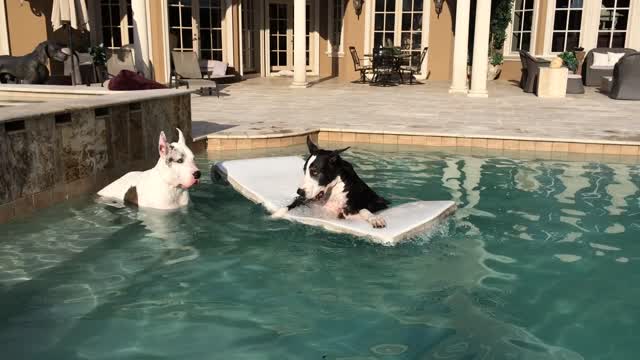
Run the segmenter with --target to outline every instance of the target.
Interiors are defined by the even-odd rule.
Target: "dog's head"
[[[72,53],[70,49],[57,43],[47,41],[40,44],[39,46],[42,46],[47,57],[55,61],[64,62]]]
[[[196,184],[198,184],[201,173],[195,163],[193,154],[186,144],[184,136],[180,129],[177,129],[179,136],[179,140],[169,144],[163,131],[160,133],[159,144],[160,163],[164,165],[159,167],[166,182],[173,186],[187,189]]]
[[[304,177],[302,185],[297,191],[298,195],[310,200],[322,198],[325,194],[333,185],[339,173],[339,168],[342,161],[340,154],[350,148],[349,147],[337,150],[325,150],[321,149],[307,136],[307,144],[310,154],[305,163],[303,169],[304,173]]]

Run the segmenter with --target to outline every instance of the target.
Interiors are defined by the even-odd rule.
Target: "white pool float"
[[[283,218],[309,225],[322,227],[330,231],[350,234],[367,237],[374,242],[386,245],[394,245],[402,240],[415,235],[426,230],[439,220],[453,213],[456,207],[453,201],[417,201],[394,206],[378,213],[386,219],[387,224],[386,228],[376,229],[364,220],[358,219],[339,219],[325,216],[318,206],[303,206],[292,210]],[[213,172],[226,179],[232,187],[253,202],[261,204],[271,213],[289,204],[296,196],[296,190],[300,184],[303,171],[304,160],[300,157],[290,156],[223,161],[214,165]]]

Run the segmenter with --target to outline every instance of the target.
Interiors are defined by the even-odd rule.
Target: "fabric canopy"
[[[73,29],[89,31],[90,30],[89,23],[89,19],[86,5],[84,0],[53,0],[53,7],[51,17],[52,26],[54,31],[57,30],[66,24],[70,24]]]

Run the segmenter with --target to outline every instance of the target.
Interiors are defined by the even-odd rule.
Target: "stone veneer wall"
[[[75,110],[69,113],[44,115],[0,124],[0,224],[72,197],[96,191],[128,171],[145,169],[154,165],[158,158],[157,146],[160,131],[164,130],[170,141],[177,141],[176,128],[180,128],[191,144],[191,103],[189,93],[157,99],[93,109]]]

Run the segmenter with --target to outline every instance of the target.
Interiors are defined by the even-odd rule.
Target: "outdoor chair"
[[[179,51],[172,51],[171,54],[173,68],[170,81],[170,88],[172,80],[177,88],[185,84],[189,88],[192,86],[200,86],[200,95],[210,94],[209,90],[214,89],[217,97],[220,98],[220,90],[218,84],[214,79],[217,78],[227,78],[234,77],[234,75],[225,75],[213,77],[209,71],[204,71],[201,67],[196,52],[188,51],[183,52]]]
[[[114,77],[119,74],[123,70],[127,70],[135,72],[141,75],[141,72],[136,69],[134,60],[133,51],[129,46],[125,46],[118,49],[107,49],[107,53],[106,70],[107,74],[110,78]]]
[[[68,57],[64,62],[64,75],[70,77],[73,71],[77,84],[85,84],[88,86],[92,83],[96,83],[97,79],[95,67],[93,63],[93,59],[91,55],[87,53],[74,52],[74,70],[72,67],[71,57]]]
[[[360,72],[360,82],[362,83],[366,83],[367,81],[366,75],[368,72],[372,72],[372,66],[366,65],[362,65],[361,60],[358,56],[356,48],[352,46],[349,47],[349,48],[354,65],[354,70]]]
[[[626,55],[620,59],[614,68],[611,89],[608,96],[613,99],[624,100],[640,100],[640,53],[636,52],[636,53]]]
[[[537,91],[537,87],[539,74],[539,69],[542,67],[549,67],[550,61],[533,57],[530,53],[524,50],[520,50],[519,53],[521,61],[522,71],[520,82],[520,86],[524,92],[529,93],[534,93]]]
[[[594,54],[606,54],[610,52],[613,53],[621,53],[630,54],[635,53],[635,50],[627,48],[594,48],[588,52],[582,65],[582,79],[585,86],[600,86],[602,77],[608,76],[612,76],[615,64],[599,65],[594,65]]]
[[[401,72],[409,73],[409,83],[413,85],[414,74],[421,72],[422,65],[426,57],[428,51],[428,47],[425,47],[418,57],[416,56],[412,58],[410,63],[400,67]]]

